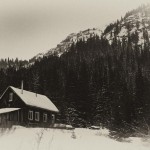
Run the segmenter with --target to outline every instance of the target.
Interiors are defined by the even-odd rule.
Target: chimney
[[[21,94],[23,94],[23,79],[21,82]]]

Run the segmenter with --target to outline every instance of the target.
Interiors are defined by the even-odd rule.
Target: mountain
[[[129,37],[133,39],[134,37],[133,43],[134,43],[140,46],[140,45],[143,46],[145,42],[149,42],[150,36],[150,5],[143,5],[138,8],[127,13],[126,14],[124,18],[121,18],[120,22],[119,20],[113,24],[109,24],[111,25],[107,26],[104,32],[104,36],[108,39],[111,44],[112,42],[115,37],[119,40],[121,41],[125,40],[128,41]]]
[[[40,53],[35,56],[31,59],[30,60],[30,64],[34,63],[36,61],[34,60],[39,60],[45,56],[53,55],[54,54],[58,56],[61,56],[64,52],[68,51],[72,44],[75,43],[80,40],[84,40],[85,41],[91,37],[97,36],[96,35],[100,37],[102,34],[102,30],[101,30],[97,28],[92,28],[94,29],[89,29],[82,31],[81,31],[78,33],[72,33],[66,37],[66,39],[59,43],[56,47],[51,49],[46,52]]]
[[[72,44],[75,43],[80,40],[84,40],[85,41],[91,37],[97,36],[96,35],[100,37],[102,34],[102,30],[101,30],[97,28],[92,28],[94,29],[89,29],[82,31],[81,31],[78,33],[72,33],[66,37],[66,39],[59,43],[55,48],[51,48],[51,49],[45,52],[41,53],[38,54],[29,60],[29,62],[25,60],[26,61],[19,61],[19,64],[18,64],[18,60],[17,60],[13,62],[13,60],[7,61],[8,60],[3,60],[3,58],[0,62],[0,68],[6,68],[10,65],[11,66],[17,67],[18,69],[18,66],[23,65],[24,67],[28,67],[32,65],[33,65],[36,60],[40,60],[44,57],[46,57],[52,55],[56,55],[60,57],[64,52],[68,51]]]
[[[82,31],[81,31],[78,33],[72,33],[66,37],[66,39],[59,43],[56,47],[49,50],[45,52],[37,54],[37,55],[30,59],[30,61],[29,61],[31,65],[34,64],[35,60],[39,60],[43,58],[45,56],[54,55],[54,54],[60,57],[64,52],[68,51],[72,44],[82,39],[82,40],[87,41],[89,38],[97,35],[97,36],[101,37],[101,36],[106,38],[109,41],[110,45],[114,39],[120,40],[121,42],[123,41],[127,41],[131,38],[133,42],[132,43],[143,47],[144,43],[149,42],[150,36],[150,5],[143,5],[139,7],[138,8],[131,11],[127,12],[125,16],[119,20],[118,20],[114,23],[112,23],[106,27],[104,31],[98,28],[89,29]]]

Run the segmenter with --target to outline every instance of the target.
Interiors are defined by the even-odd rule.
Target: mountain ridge
[[[80,40],[85,40],[85,42],[88,38],[98,35],[96,36],[101,36],[102,34],[102,30],[98,28],[94,28],[92,29],[88,29],[81,31],[77,33],[72,33],[70,34],[63,40],[58,44],[57,45],[55,48],[51,48],[51,49],[47,51],[42,53],[38,53],[37,55],[30,59],[30,63],[32,63],[36,60],[40,60],[41,59],[45,56],[48,56],[54,54],[60,57],[64,52],[68,51],[72,44],[75,43]]]
[[[130,11],[126,13],[124,17],[109,25],[103,30],[102,30],[99,28],[88,29],[81,31],[77,33],[72,33],[70,34],[54,48],[52,48],[49,50],[45,52],[37,54],[37,55],[30,59],[30,64],[34,64],[35,61],[38,60],[42,59],[43,57],[47,57],[50,55],[57,55],[59,58],[64,52],[68,51],[72,44],[78,42],[76,41],[82,40],[87,41],[87,39],[94,36],[98,36],[100,37],[102,36],[109,40],[110,43],[112,43],[113,39],[116,38],[120,40],[122,42],[124,39],[127,43],[129,34],[130,34],[132,38],[135,38],[134,43],[140,46],[143,46],[145,42],[149,42],[150,38],[150,4],[146,4],[148,5],[142,5],[136,9]]]
[[[126,14],[124,18],[123,18],[119,21],[117,21],[113,28],[112,27],[111,31],[107,32],[105,36],[110,42],[111,43],[113,38],[116,37],[120,40],[128,40],[129,35],[131,36],[135,36],[137,35],[138,37],[137,41],[134,42],[138,45],[139,45],[143,46],[145,42],[149,42],[150,36],[150,5],[143,5],[138,8],[127,13]]]

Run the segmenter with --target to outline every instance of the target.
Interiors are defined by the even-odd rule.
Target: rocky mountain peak
[[[138,8],[127,13],[126,14],[124,18],[121,18],[120,22],[119,20],[113,24],[108,25],[104,32],[105,35],[104,36],[109,40],[110,44],[115,37],[121,41],[124,40],[128,40],[129,36],[131,36],[131,38],[135,38],[135,40],[133,40],[135,43],[142,46],[143,45],[150,40],[150,5],[143,5]]]
[[[76,41],[82,40],[86,41],[89,38],[97,35],[98,36],[100,37],[102,35],[102,31],[101,30],[97,28],[92,28],[94,29],[89,29],[82,31],[81,31],[77,33],[72,33],[67,36],[65,40],[61,41],[56,47],[49,50],[43,53],[40,53],[38,54],[30,60],[31,65],[35,60],[38,60],[44,57],[44,56],[48,56],[54,54],[60,56],[65,52],[68,51],[72,44],[78,42]]]

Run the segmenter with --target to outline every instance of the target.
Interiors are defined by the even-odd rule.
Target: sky
[[[71,33],[78,32],[90,28],[98,27],[102,29],[107,25],[113,21],[115,21],[125,15],[126,12],[136,8],[142,4],[147,4],[150,0],[0,0],[0,58],[10,58],[29,59],[41,52],[43,52],[53,48],[63,40],[65,39],[65,37]]]

